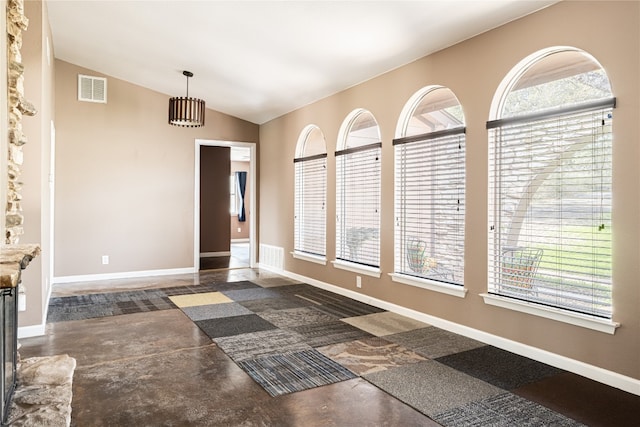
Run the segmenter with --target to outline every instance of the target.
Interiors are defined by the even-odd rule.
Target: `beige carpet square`
[[[425,323],[391,312],[383,312],[366,315],[341,319],[342,321],[376,336],[383,336],[412,330],[429,326]]]
[[[227,303],[233,302],[234,301],[220,292],[210,292],[208,293],[202,293],[186,295],[178,295],[169,297],[172,302],[177,306],[181,308],[198,306],[214,304]]]
[[[354,341],[335,344],[318,348],[321,353],[339,363],[353,372],[359,375],[364,375],[408,364],[421,362],[427,359],[418,354],[395,343],[391,343],[380,337],[373,337]]]

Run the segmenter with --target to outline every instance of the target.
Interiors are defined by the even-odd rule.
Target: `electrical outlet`
[[[361,288],[362,286],[361,276],[356,276],[356,284],[357,288]]]
[[[109,256],[107,255],[103,255],[102,258],[102,264],[104,265],[108,265],[109,263]]]

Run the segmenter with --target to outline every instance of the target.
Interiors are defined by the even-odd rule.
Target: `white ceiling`
[[[185,96],[186,81],[182,70],[192,71],[195,75],[189,82],[189,95],[205,99],[208,108],[260,124],[451,45],[550,5],[557,0],[506,0],[352,1],[141,1],[47,0],[56,58],[75,64],[173,96]]]

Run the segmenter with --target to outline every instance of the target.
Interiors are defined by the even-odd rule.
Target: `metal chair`
[[[511,290],[516,290],[520,289],[527,290],[532,290],[534,283],[534,279],[543,253],[542,249],[523,247],[511,248],[507,249],[502,252],[502,264],[501,262],[502,271],[501,284]]]

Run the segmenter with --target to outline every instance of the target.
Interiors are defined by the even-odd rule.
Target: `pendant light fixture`
[[[188,82],[190,77],[193,77],[193,73],[189,71],[183,71],[183,75],[187,77],[187,88],[186,97],[172,97],[169,101],[169,112],[168,123],[171,125],[186,127],[200,127],[204,126],[205,118],[205,101],[197,98],[190,98],[188,94]]]

